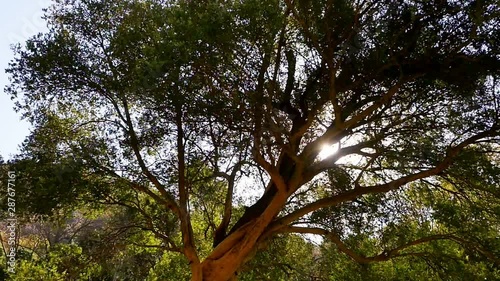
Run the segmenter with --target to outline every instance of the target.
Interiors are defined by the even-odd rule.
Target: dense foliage
[[[59,0],[45,12],[49,30],[16,47],[16,56],[7,70],[12,82],[5,90],[17,103],[17,108],[34,127],[19,156],[2,164],[2,169],[14,169],[18,172],[19,215],[28,229],[40,224],[59,225],[46,228],[47,237],[23,231],[24,248],[39,240],[44,247],[23,251],[18,280],[30,280],[32,272],[49,280],[279,280],[495,280],[500,278],[500,84],[500,7],[496,0],[463,1],[431,0],[394,1],[296,0],[194,1],[144,0]],[[61,231],[73,231],[69,238],[53,242],[49,236]]]

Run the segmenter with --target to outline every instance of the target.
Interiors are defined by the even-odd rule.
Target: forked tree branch
[[[415,77],[410,78],[400,79],[396,84],[392,86],[389,90],[376,101],[361,112],[350,119],[345,121],[340,124],[336,122],[335,126],[331,126],[327,129],[325,133],[310,143],[306,145],[300,156],[307,163],[313,162],[321,150],[321,144],[329,143],[335,138],[340,135],[347,130],[356,126],[360,122],[378,109],[389,102],[403,84],[404,83],[409,81]]]
[[[500,132],[498,127],[494,127],[489,130],[477,134],[463,141],[455,147],[448,149],[447,154],[441,162],[433,168],[429,169],[402,177],[384,184],[362,187],[364,186],[356,186],[355,188],[332,197],[320,199],[301,208],[275,221],[268,231],[275,231],[310,213],[319,209],[339,204],[345,202],[350,201],[367,194],[385,193],[386,192],[397,189],[406,184],[414,181],[439,174],[452,165],[454,158],[467,146],[481,139],[498,135]]]
[[[228,182],[228,189],[226,195],[224,206],[224,211],[223,218],[221,222],[215,231],[214,244],[215,245],[222,241],[226,234],[230,221],[232,213],[232,207],[234,190],[235,180],[237,174],[245,164],[249,162],[242,160],[235,165],[230,175],[224,173],[225,177]]]
[[[178,216],[180,215],[179,211],[179,207],[170,193],[166,191],[165,187],[161,184],[157,177],[153,175],[146,165],[144,160],[141,154],[139,144],[138,138],[134,128],[129,110],[127,101],[124,98],[123,103],[126,120],[128,128],[127,132],[130,138],[130,145],[135,155],[141,170],[148,179],[156,188],[160,192],[162,196],[167,202],[173,212]]]

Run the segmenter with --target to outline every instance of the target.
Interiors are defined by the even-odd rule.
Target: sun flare
[[[328,145],[324,145],[321,151],[318,156],[321,161],[331,155],[335,154],[338,150],[338,143],[334,143],[336,144]]]

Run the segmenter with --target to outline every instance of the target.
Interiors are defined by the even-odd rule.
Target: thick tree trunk
[[[218,264],[206,263],[208,264],[204,264],[203,277],[202,281],[230,281],[237,280],[236,274],[233,271],[231,267],[226,267],[216,265]]]
[[[287,200],[289,191],[286,185],[296,170],[296,166],[294,162],[285,152],[280,158],[279,165],[279,176],[282,180],[280,186],[278,186],[279,180],[272,180],[269,187],[260,199],[252,206],[247,209],[244,214],[236,223],[224,239],[214,241],[216,246],[212,253],[202,263],[203,281],[222,281],[237,280],[236,272],[243,264],[255,251],[258,246],[257,242],[264,231],[283,207]]]
[[[223,281],[236,280],[235,274],[247,259],[253,254],[256,247],[258,247],[258,240],[266,228],[280,210],[286,201],[287,195],[282,187],[273,198],[265,210],[259,217],[254,219],[242,226],[224,239],[202,263],[203,281]]]

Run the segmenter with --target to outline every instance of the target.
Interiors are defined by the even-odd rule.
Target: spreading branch
[[[433,168],[421,171],[417,173],[411,174],[389,182],[388,183],[371,186],[356,186],[355,188],[343,193],[331,197],[320,199],[297,210],[277,220],[270,229],[275,230],[287,225],[292,222],[308,214],[321,208],[325,208],[345,202],[353,200],[364,195],[370,194],[383,193],[399,188],[404,185],[411,182],[433,176],[439,174],[452,165],[453,161],[460,152],[466,147],[484,138],[491,137],[499,134],[499,128],[494,127],[489,130],[484,131],[468,138],[457,145],[449,149],[448,150],[443,160]]]
[[[497,264],[500,264],[500,259],[492,253],[476,243],[459,237],[455,235],[449,234],[433,235],[417,239],[392,249],[382,251],[380,254],[373,256],[365,256],[354,251],[347,246],[341,239],[339,235],[334,232],[321,228],[306,227],[288,226],[278,231],[281,233],[290,233],[313,234],[321,235],[333,242],[340,251],[348,256],[353,260],[361,264],[366,264],[376,262],[387,261],[398,257],[409,256],[425,256],[428,254],[424,252],[410,252],[404,251],[409,248],[434,241],[447,240],[455,242],[464,247],[478,252]]]

